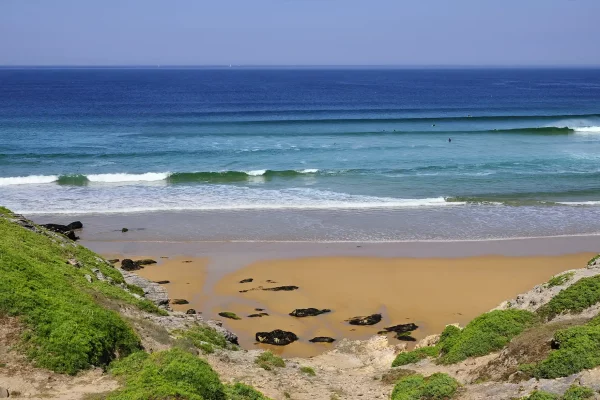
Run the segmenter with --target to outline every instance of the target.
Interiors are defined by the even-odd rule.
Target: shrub
[[[597,255],[588,261],[587,265],[590,266],[592,266],[596,261],[600,259],[600,254]]]
[[[409,352],[405,352],[398,354],[392,364],[392,367],[396,367],[405,365],[415,363],[425,358],[430,357],[435,357],[438,355],[439,351],[438,347],[432,346],[417,349]]]
[[[456,393],[459,387],[458,382],[454,379],[446,374],[440,373],[436,373],[425,379],[422,375],[416,374],[402,378],[396,383],[391,396],[391,400],[426,400],[451,399]]]
[[[562,313],[566,312],[575,313],[579,313],[600,301],[600,275],[587,278],[583,278],[561,291],[546,304],[538,309],[538,313],[545,319],[550,320]]]
[[[258,356],[254,363],[258,364],[262,368],[269,371],[276,367],[285,367],[285,363],[283,359],[275,355],[269,351],[265,351]]]
[[[237,346],[232,344],[220,333],[211,327],[198,325],[186,330],[178,330],[173,333],[179,338],[188,340],[196,347],[201,350],[206,354],[214,353],[214,347],[233,350],[237,350]]]
[[[557,400],[560,398],[559,397],[553,394],[547,392],[541,391],[537,391],[532,392],[529,396],[523,397],[522,400]]]
[[[584,325],[561,330],[555,333],[554,341],[559,348],[550,353],[547,358],[539,363],[534,372],[535,376],[541,378],[554,378],[566,376],[573,374],[585,369],[590,369],[600,365],[600,326],[596,325]]]
[[[593,397],[595,392],[591,389],[586,387],[581,386],[573,385],[566,391],[562,399],[563,400],[581,400],[588,399]]]
[[[33,232],[0,217],[0,309],[0,313],[19,316],[26,329],[21,341],[25,352],[37,365],[57,372],[73,374],[90,366],[105,366],[119,356],[125,356],[140,348],[139,338],[125,321],[115,312],[100,306],[116,298],[109,295],[115,291],[134,304],[138,300],[119,288],[97,280],[90,284],[85,279],[85,274],[91,274],[90,268],[98,268],[104,275],[113,277],[116,282],[122,278],[119,273],[107,265],[96,255],[83,247],[69,243],[64,244],[53,237]],[[76,257],[83,265],[80,269],[66,263],[67,258]]]
[[[571,280],[575,273],[573,272],[568,272],[563,274],[554,276],[547,283],[547,287],[549,288],[562,285],[568,281]]]
[[[533,313],[523,310],[510,310],[497,310],[486,313],[474,319],[461,331],[453,327],[447,327],[438,345],[441,353],[440,363],[451,364],[473,357],[482,356],[501,349],[508,344],[513,337],[519,334],[526,328],[530,326],[537,320]]]
[[[300,371],[310,376],[316,376],[316,373],[313,368],[305,366],[300,368]]]
[[[122,360],[114,362],[111,367],[110,372],[123,380],[124,387],[107,396],[107,400],[134,400],[157,399],[178,399],[201,400],[206,399],[223,400],[227,399],[224,387],[219,380],[218,376],[206,361],[180,349],[173,349],[166,351],[158,352],[151,355],[143,352],[137,352]],[[242,400],[245,397],[237,397]]]
[[[225,389],[227,397],[227,400],[270,400],[252,387],[241,383],[236,383],[233,385],[226,385]]]

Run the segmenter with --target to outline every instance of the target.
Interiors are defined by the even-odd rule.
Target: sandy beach
[[[465,324],[478,315],[563,271],[583,266],[594,254],[586,252],[556,256],[483,256],[448,258],[364,257],[311,257],[266,259],[249,263],[231,272],[218,273],[210,269],[211,260],[206,257],[177,257],[159,259],[159,263],[140,270],[140,275],[152,280],[170,280],[166,286],[171,298],[182,298],[190,301],[189,305],[174,305],[175,310],[197,309],[207,318],[223,320],[224,326],[238,334],[243,348],[268,347],[273,351],[288,357],[297,356],[304,357],[313,356],[331,348],[330,344],[313,344],[307,341],[316,336],[328,336],[336,338],[366,339],[387,326],[412,322],[420,326],[412,335],[417,340],[434,333],[439,333],[447,324],[456,323]],[[254,337],[257,331],[288,330],[297,334],[301,340],[286,347],[256,345]],[[383,317],[381,322],[372,326],[352,326],[345,322],[349,317],[381,313]],[[314,317],[297,318],[287,315],[295,309],[310,307],[333,310],[332,312]],[[296,285],[298,290],[273,292],[259,289],[283,285]],[[221,311],[235,312],[242,320],[227,319],[218,316]],[[268,316],[248,318],[257,308],[264,309]],[[401,343],[390,334],[388,339],[393,343]],[[247,278],[253,278],[252,283],[238,283]]]

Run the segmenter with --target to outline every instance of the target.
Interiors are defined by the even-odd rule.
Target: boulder
[[[83,228],[83,224],[79,221],[75,221],[67,225],[68,229],[70,230],[81,229]]]
[[[384,332],[393,332],[400,333],[411,332],[419,328],[418,327],[417,325],[413,323],[409,323],[407,324],[402,324],[384,328]]]
[[[64,234],[67,238],[73,241],[77,241],[79,238],[72,230],[65,233]]]
[[[292,332],[277,329],[273,331],[269,332],[260,332],[256,333],[255,338],[257,342],[267,344],[275,345],[280,346],[284,346],[292,343],[298,340],[297,335]]]
[[[171,282],[168,280],[161,280],[159,281],[155,281],[155,283],[163,285],[161,284],[168,284]]]
[[[265,309],[261,308],[255,308],[255,311],[261,312],[266,310]]]
[[[247,278],[242,280],[238,283],[248,283],[253,282],[253,278]]]
[[[138,265],[143,266],[148,265],[155,264],[158,262],[152,259],[140,259],[142,260],[137,260],[135,261]]]
[[[365,316],[360,316],[351,318],[345,321],[352,325],[358,325],[363,326],[372,325],[376,324],[380,322],[382,318],[382,314],[371,314],[373,315]]]
[[[10,397],[10,393],[9,393],[8,389],[4,388],[5,387],[0,387],[0,398],[8,398]]]
[[[254,318],[266,316],[269,316],[269,314],[264,312],[260,312],[262,313],[257,313],[248,315],[249,318]]]
[[[410,336],[410,333],[406,332],[402,333],[398,333],[396,336],[396,339],[403,341],[416,342],[416,340],[414,337]]]
[[[125,270],[126,271],[133,271],[138,270],[142,268],[138,263],[130,259],[123,259],[121,262],[121,269]]]
[[[233,312],[229,312],[227,311],[225,312],[219,312],[218,315],[225,318],[236,320],[238,320],[242,319]]]
[[[59,224],[43,224],[41,226],[51,231],[64,234],[71,230],[68,226]]]
[[[331,310],[329,309],[324,309],[320,310],[315,308],[308,308],[304,309],[296,309],[290,313],[289,314],[290,316],[299,317],[317,316],[322,314],[331,312]]]
[[[194,309],[188,309],[186,312],[187,315],[193,315],[197,314],[196,310]]]
[[[278,286],[280,287],[267,288],[263,288],[263,290],[268,291],[291,291],[299,289],[299,287],[295,286]]]
[[[173,299],[172,301],[171,299],[171,304],[181,305],[188,304],[190,302],[184,299]]]
[[[332,343],[336,340],[334,338],[328,337],[314,337],[314,338],[309,340],[309,342],[316,343]]]
[[[121,231],[123,233],[127,232],[130,230],[127,228],[122,228]]]

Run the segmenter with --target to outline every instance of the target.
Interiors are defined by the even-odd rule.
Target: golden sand
[[[256,347],[254,337],[256,332],[280,329],[292,331],[300,337],[299,341],[285,347],[270,347],[273,351],[289,356],[312,356],[329,348],[333,345],[308,343],[315,336],[330,336],[336,338],[364,339],[373,335],[386,326],[412,322],[420,326],[413,335],[416,339],[442,331],[445,325],[458,322],[463,325],[502,302],[545,282],[552,276],[566,270],[583,267],[594,254],[581,253],[552,257],[516,257],[492,256],[444,259],[351,257],[328,257],[272,260],[257,262],[222,277],[214,287],[205,287],[207,259],[190,258],[191,263],[183,263],[181,259],[168,260],[140,271],[140,275],[153,280],[169,279],[171,283],[166,286],[171,298],[184,298],[190,301],[190,306],[175,306],[181,310],[192,307],[203,311],[206,318],[223,320],[225,326],[239,336],[241,346],[248,349]],[[384,320],[373,326],[352,326],[344,321],[350,317],[382,313]],[[294,308],[329,308],[333,312],[315,317],[296,318],[288,315]],[[299,289],[291,292],[254,290],[239,294],[239,290],[295,284]],[[243,319],[238,321],[221,318],[217,314],[222,311],[236,312]],[[255,308],[262,308],[270,315],[260,318],[247,318],[248,314],[256,313]],[[239,280],[253,278],[254,282],[241,284]],[[389,335],[391,342],[399,343]]]

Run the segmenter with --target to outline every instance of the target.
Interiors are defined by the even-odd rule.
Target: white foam
[[[120,173],[112,174],[98,174],[88,175],[87,177],[89,182],[119,183],[117,182],[145,182],[158,181],[165,180],[169,175],[168,171],[163,173],[155,173],[133,174]]]
[[[254,170],[246,172],[249,176],[261,176],[265,174],[266,172],[266,170]]]
[[[0,186],[12,185],[33,184],[45,184],[54,182],[58,180],[58,176],[54,175],[47,176],[39,175],[31,175],[33,176],[11,177],[0,178]]]
[[[298,172],[301,172],[299,173],[306,174],[311,174],[316,173],[320,170],[316,169],[304,169]]]
[[[576,206],[589,206],[600,205],[600,201],[583,201],[579,202],[557,202],[557,204],[569,205]]]
[[[600,126],[589,126],[585,127],[574,127],[570,129],[573,129],[575,133],[591,134],[600,134]]]

